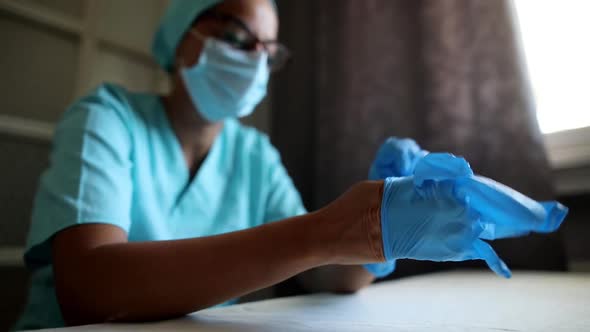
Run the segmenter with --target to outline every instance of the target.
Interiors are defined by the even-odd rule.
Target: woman
[[[32,273],[30,300],[17,328],[42,328],[113,321],[142,321],[174,317],[219,304],[296,275],[307,289],[351,293],[371,283],[377,275],[390,273],[396,258],[443,260],[485,259],[494,271],[507,276],[509,271],[483,239],[556,229],[563,218],[549,226],[542,223],[555,206],[524,215],[522,223],[497,225],[503,232],[493,234],[488,226],[496,222],[487,216],[476,193],[474,203],[456,193],[491,187],[474,176],[465,160],[446,155],[425,155],[408,141],[388,141],[371,169],[375,177],[410,175],[416,166],[416,176],[358,183],[336,201],[315,212],[306,214],[299,196],[280,161],[279,155],[264,135],[240,125],[236,118],[250,114],[265,94],[270,72],[279,68],[286,59],[286,49],[276,42],[278,21],[275,4],[268,0],[179,0],[171,4],[154,39],[154,57],[172,76],[173,88],[168,96],[132,93],[116,85],[104,85],[74,104],[63,116],[55,135],[50,168],[43,174],[36,198],[25,260]],[[393,161],[399,156],[409,169],[398,175]],[[533,209],[539,204],[526,201]]]

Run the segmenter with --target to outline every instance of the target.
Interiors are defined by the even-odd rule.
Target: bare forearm
[[[324,292],[347,293],[355,292],[371,284],[375,279],[373,275],[360,265],[325,265],[304,272],[298,275],[297,279],[301,286],[307,290],[313,292]]]
[[[72,304],[69,317],[74,317],[74,324],[110,320],[149,320],[171,317],[189,313],[273,284],[306,270],[324,263],[327,257],[322,257],[307,225],[314,215],[308,215],[243,231],[208,237],[184,240],[135,243],[120,243],[101,246],[91,250],[75,264],[79,269],[72,284],[81,285],[81,289],[69,289],[77,299],[67,302]],[[71,310],[80,311],[72,315]],[[72,281],[65,278],[64,282]]]

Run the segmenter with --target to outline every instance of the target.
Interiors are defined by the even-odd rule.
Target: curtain
[[[503,0],[316,0],[279,1],[281,37],[293,51],[294,59],[286,70],[275,77],[273,85],[272,137],[309,210],[319,208],[345,191],[350,185],[367,177],[368,168],[380,143],[388,136],[412,137],[426,150],[451,152],[465,157],[476,172],[504,183],[536,199],[551,199],[554,195],[550,172],[519,47],[519,39],[510,2]],[[492,244],[511,267],[518,268],[552,269],[563,270],[566,266],[564,251],[559,234],[547,236],[531,236],[519,239],[496,241]],[[456,265],[409,261],[399,263],[398,275],[411,274]]]

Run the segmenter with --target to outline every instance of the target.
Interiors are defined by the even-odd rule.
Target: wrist
[[[363,219],[366,230],[368,243],[372,253],[377,262],[384,262],[385,260],[383,243],[381,219],[381,199],[383,195],[383,183],[382,181],[378,192],[379,204],[370,206],[365,214]]]
[[[383,190],[383,181],[365,181],[355,185],[348,191],[329,205],[313,213],[314,222],[313,235],[315,248],[320,254],[325,264],[360,264],[385,261],[381,231],[381,201]]]
[[[333,227],[330,226],[329,217],[322,208],[320,210],[306,214],[303,219],[300,225],[302,230],[304,233],[305,251],[304,255],[309,259],[313,267],[317,267],[334,263],[338,255],[338,249],[333,243]]]

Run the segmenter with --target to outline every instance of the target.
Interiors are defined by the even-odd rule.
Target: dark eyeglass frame
[[[234,24],[244,31],[248,37],[248,41],[246,42],[227,41],[222,39],[223,41],[227,42],[234,47],[241,50],[248,51],[255,50],[257,45],[260,44],[269,55],[269,66],[272,72],[278,71],[287,63],[291,60],[291,53],[285,45],[276,40],[262,40],[256,36],[244,21],[237,17],[236,16],[212,10],[208,10],[201,14],[196,20],[196,22],[207,19],[211,19],[223,22],[230,22]],[[276,51],[272,51],[273,48]]]

